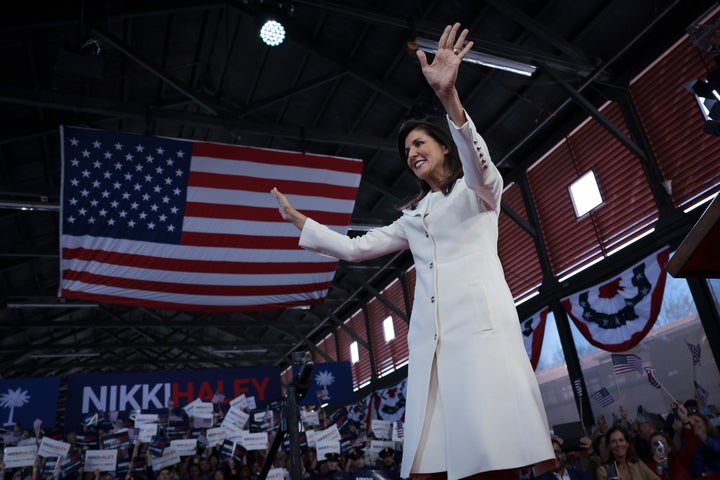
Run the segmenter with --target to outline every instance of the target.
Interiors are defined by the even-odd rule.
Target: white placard
[[[214,416],[211,414],[208,415],[204,414],[196,414],[192,416],[193,422],[193,428],[211,428],[214,423]]]
[[[43,437],[40,444],[37,455],[45,457],[57,457],[64,458],[67,454],[70,448],[70,443],[65,442],[56,440],[49,437]]]
[[[102,471],[115,471],[117,467],[117,456],[118,450],[114,449],[112,450],[88,450],[85,452],[84,467],[84,471],[89,472],[93,472],[97,470]]]
[[[150,456],[153,470],[157,470],[182,462],[176,450],[171,447],[166,447],[161,457],[156,457]]]
[[[232,440],[237,442],[241,442],[242,437],[246,431],[238,428],[231,423],[227,424],[228,425],[223,424],[222,427],[225,431],[225,439]]]
[[[149,424],[157,424],[159,420],[158,414],[144,414],[138,413],[140,414],[136,414],[134,421],[134,426],[139,429],[142,425]]]
[[[318,441],[316,446],[317,456],[318,461],[326,460],[326,454],[333,453],[340,453],[340,442],[332,440],[330,441]]]
[[[170,447],[175,450],[176,454],[179,456],[191,456],[197,454],[197,438],[190,439],[181,439],[171,440]]]
[[[6,468],[11,468],[29,466],[34,465],[38,450],[38,446],[35,444],[31,445],[26,445],[10,447],[4,447],[4,456],[3,461]]]
[[[249,414],[243,411],[238,407],[231,407],[225,416],[222,423],[222,427],[227,427],[231,425],[235,430],[244,430],[249,418]]]
[[[268,448],[268,432],[263,432],[251,433],[246,431],[243,435],[242,440],[242,446],[249,451],[254,450],[264,450]]]
[[[193,416],[194,412],[194,408],[196,404],[201,403],[201,399],[197,398],[196,399],[184,406],[183,409],[186,413],[189,416]]]
[[[154,423],[149,423],[147,424],[142,424],[138,429],[138,439],[143,443],[150,443],[153,436],[157,435],[158,428],[158,424]]]
[[[246,409],[248,404],[245,394],[241,394],[241,395],[235,398],[231,401],[230,402],[230,406],[233,407],[237,407],[241,409]]]
[[[201,401],[194,404],[193,411],[193,416],[205,416],[212,415],[214,407],[212,402],[201,402]]]
[[[247,397],[247,408],[251,410],[257,409],[255,397],[253,396],[249,396],[251,397]]]
[[[226,437],[226,430],[222,427],[215,428],[211,428],[206,431],[206,435],[208,443],[208,448],[211,448],[217,445],[222,445]]]
[[[287,470],[283,468],[275,468],[269,470],[266,477],[266,480],[283,480],[286,478],[286,474]]]
[[[318,412],[315,410],[310,411],[302,410],[301,413],[301,417],[302,421],[305,426],[311,426],[315,427],[320,425],[319,421]]]
[[[332,424],[332,425],[324,430],[318,431],[316,432],[315,439],[316,442],[319,443],[324,441],[335,440],[339,442],[341,440],[341,436],[338,429],[336,424]]]
[[[307,430],[305,431],[308,447],[313,449],[316,445],[316,431],[314,430]]]
[[[375,436],[377,438],[385,440],[391,440],[391,430],[392,422],[386,420],[372,419],[371,422],[371,429]]]
[[[29,437],[31,438],[22,439],[17,442],[17,446],[27,446],[32,445],[37,446],[38,444],[37,439],[34,437]]]

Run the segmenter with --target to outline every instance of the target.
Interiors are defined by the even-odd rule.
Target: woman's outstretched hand
[[[472,41],[465,42],[469,31],[465,28],[458,34],[460,30],[460,22],[446,26],[438,42],[437,51],[433,59],[432,63],[428,63],[426,53],[419,49],[416,53],[421,65],[423,75],[443,105],[451,120],[458,126],[463,124],[466,120],[463,108],[460,102],[458,94],[455,88],[459,67],[463,59],[471,49],[473,45]]]
[[[275,186],[271,191],[271,193],[277,200],[280,214],[283,219],[293,224],[302,231],[307,217],[303,214],[294,208],[285,195],[280,192]]]

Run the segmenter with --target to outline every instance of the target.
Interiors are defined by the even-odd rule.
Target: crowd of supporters
[[[689,480],[701,477],[705,480],[720,480],[720,433],[714,423],[720,423],[720,414],[713,407],[699,409],[696,400],[689,400],[683,404],[674,405],[665,415],[644,411],[641,406],[632,418],[622,406],[610,424],[601,417],[588,434],[579,440],[579,445],[556,436],[552,437],[557,463],[556,470],[537,476],[528,471],[519,471],[519,480]],[[180,456],[180,462],[154,469],[152,445],[137,440],[134,444],[118,449],[118,468],[122,463],[126,468],[113,471],[84,471],[80,461],[77,468],[61,469],[62,461],[54,462],[56,469],[49,468],[45,458],[37,457],[34,465],[20,468],[7,468],[0,460],[0,480],[250,480],[257,477],[266,461],[270,463],[271,473],[276,480],[289,480],[288,452],[281,448],[271,459],[266,459],[267,451],[259,450],[243,451],[241,456],[229,454],[218,445],[206,448],[199,445],[194,455]],[[329,453],[318,459],[315,448],[302,448],[301,461],[304,478],[320,480],[361,480],[372,478],[399,479],[400,449],[384,448],[371,456],[371,443],[375,436],[371,433],[355,438],[352,447],[340,453]],[[47,433],[71,444],[71,452],[87,449],[75,443],[75,434],[38,431],[40,438]],[[39,437],[33,432],[18,427],[21,438]],[[322,415],[321,428],[330,422],[329,416]]]

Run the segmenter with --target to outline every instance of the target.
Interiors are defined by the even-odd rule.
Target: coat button
[[[434,334],[434,340],[437,341],[437,334],[438,333]]]
[[[433,295],[430,300],[432,302],[430,303],[435,303],[435,298]]]
[[[429,265],[429,269],[433,269],[434,264],[431,262]]]
[[[427,232],[425,232],[425,237],[428,238],[429,238],[429,233]]]

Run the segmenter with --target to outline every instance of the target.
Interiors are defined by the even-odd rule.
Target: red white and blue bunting
[[[585,338],[593,345],[606,351],[615,352],[626,351],[638,344],[647,334],[655,322],[659,313],[663,296],[666,277],[665,266],[669,258],[670,248],[666,248],[653,254],[609,281],[573,295],[562,300],[563,306],[574,323]]]
[[[547,314],[551,311],[547,308],[529,317],[521,322],[521,330],[523,335],[524,345],[534,371],[537,367],[541,353]]]

